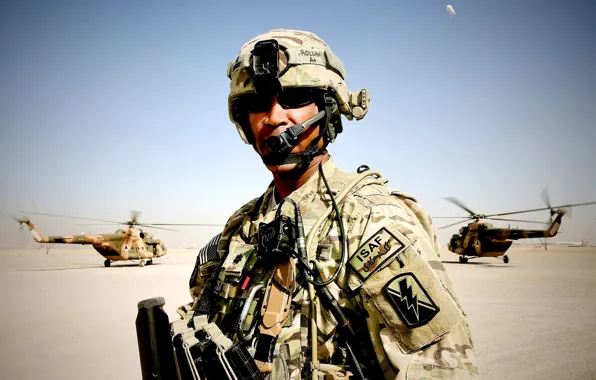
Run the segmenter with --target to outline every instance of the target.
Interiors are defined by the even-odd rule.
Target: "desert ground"
[[[176,307],[189,301],[188,281],[196,256],[196,250],[170,250],[169,254],[152,266],[139,267],[131,263],[115,263],[109,268],[104,267],[103,258],[90,247],[64,248],[56,245],[48,255],[44,249],[12,250],[0,251],[1,338],[0,365],[2,379],[141,379],[135,325],[138,300],[160,296],[166,299],[165,309],[171,320],[177,318]],[[504,264],[501,260],[488,258],[472,260],[466,264],[457,263],[457,256],[443,249],[442,258],[470,320],[478,363],[481,367],[482,378],[487,380],[596,379],[596,354],[592,349],[596,336],[596,248],[578,248],[550,246],[548,250],[531,246],[515,246],[509,251],[510,263]]]

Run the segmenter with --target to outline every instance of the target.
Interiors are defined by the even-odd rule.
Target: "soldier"
[[[325,43],[313,33],[293,30],[273,30],[248,41],[226,71],[231,83],[228,101],[230,118],[244,142],[252,146],[274,178],[263,194],[244,205],[230,217],[222,233],[213,238],[200,252],[190,282],[193,312],[207,314],[232,341],[244,340],[262,373],[269,379],[335,379],[339,378],[398,379],[479,379],[467,318],[441,261],[436,235],[426,211],[412,196],[389,188],[379,173],[361,165],[355,173],[344,172],[335,163],[326,148],[342,130],[341,114],[349,120],[362,119],[369,109],[369,94],[365,88],[351,93],[346,85],[344,65]],[[295,215],[289,201],[296,203],[303,220],[306,257],[280,260],[273,265],[266,265],[256,252],[260,225],[274,221],[280,214]],[[339,318],[318,291],[325,288],[337,302],[346,319]],[[353,336],[345,337],[346,325],[351,325]],[[306,264],[318,275],[309,278]]]

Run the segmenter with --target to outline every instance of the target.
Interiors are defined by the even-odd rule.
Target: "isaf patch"
[[[408,327],[418,327],[426,324],[431,321],[440,310],[413,273],[402,273],[393,278],[383,289],[400,317]]]
[[[364,281],[377,271],[385,263],[402,250],[405,246],[397,237],[384,227],[382,227],[357,249],[355,253],[350,259],[348,263],[356,274]]]

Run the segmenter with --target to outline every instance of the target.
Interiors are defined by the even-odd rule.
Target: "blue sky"
[[[596,50],[594,46],[596,5],[593,1],[441,1],[437,0],[397,1],[309,1],[278,3],[267,1],[209,3],[179,1],[174,5],[156,1],[49,1],[1,2],[0,11],[0,193],[2,246],[23,242],[16,226],[6,215],[24,210],[126,221],[132,208],[144,211],[140,221],[151,223],[222,223],[243,203],[259,195],[272,178],[250,147],[243,144],[227,114],[228,79],[225,74],[228,61],[233,60],[244,42],[273,28],[291,28],[312,31],[325,40],[345,64],[349,89],[369,88],[371,95],[371,110],[362,121],[344,121],[344,131],[329,150],[342,169],[354,171],[361,163],[381,172],[392,187],[415,195],[433,216],[463,216],[463,212],[441,198],[455,195],[476,212],[487,214],[541,207],[540,191],[548,186],[554,205],[596,200]],[[561,235],[555,240],[570,241],[586,238],[596,245],[596,206],[573,209],[572,218],[565,217]],[[113,231],[116,226],[78,226],[77,221],[29,215],[47,235]],[[215,227],[183,227],[180,232],[153,231],[172,247],[199,246],[218,231]],[[546,212],[516,216],[524,219],[548,220]],[[458,227],[438,231],[443,244]],[[458,13],[451,17],[444,8],[450,3]],[[434,220],[438,227],[451,221]]]

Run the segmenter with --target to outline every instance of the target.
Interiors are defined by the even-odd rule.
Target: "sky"
[[[116,225],[79,225],[84,221],[22,213],[28,211],[119,221],[129,221],[131,210],[142,210],[141,223],[223,223],[242,204],[262,194],[272,178],[252,148],[242,142],[227,114],[228,79],[225,70],[244,42],[275,28],[308,30],[323,38],[345,65],[349,90],[370,89],[371,109],[361,121],[343,120],[344,130],[328,150],[343,170],[354,171],[363,163],[383,174],[391,188],[412,194],[432,216],[466,216],[465,212],[443,199],[455,196],[475,212],[489,214],[544,207],[540,192],[548,188],[553,205],[596,201],[596,48],[594,44],[596,5],[594,1],[508,0],[495,1],[439,0],[345,1],[239,2],[81,1],[48,1],[0,2],[0,248],[33,244],[28,234],[20,229],[11,216],[28,216],[47,235],[114,232]],[[596,205],[575,209],[564,219],[561,232],[553,241],[587,240],[596,245]],[[220,227],[182,227],[177,231],[150,230],[170,248],[202,246]],[[463,225],[437,230],[442,245]],[[548,211],[513,216],[522,219],[548,221]],[[458,220],[433,219],[437,228]],[[541,227],[533,224],[512,223],[511,227]],[[445,9],[448,3],[457,11],[452,17]]]

